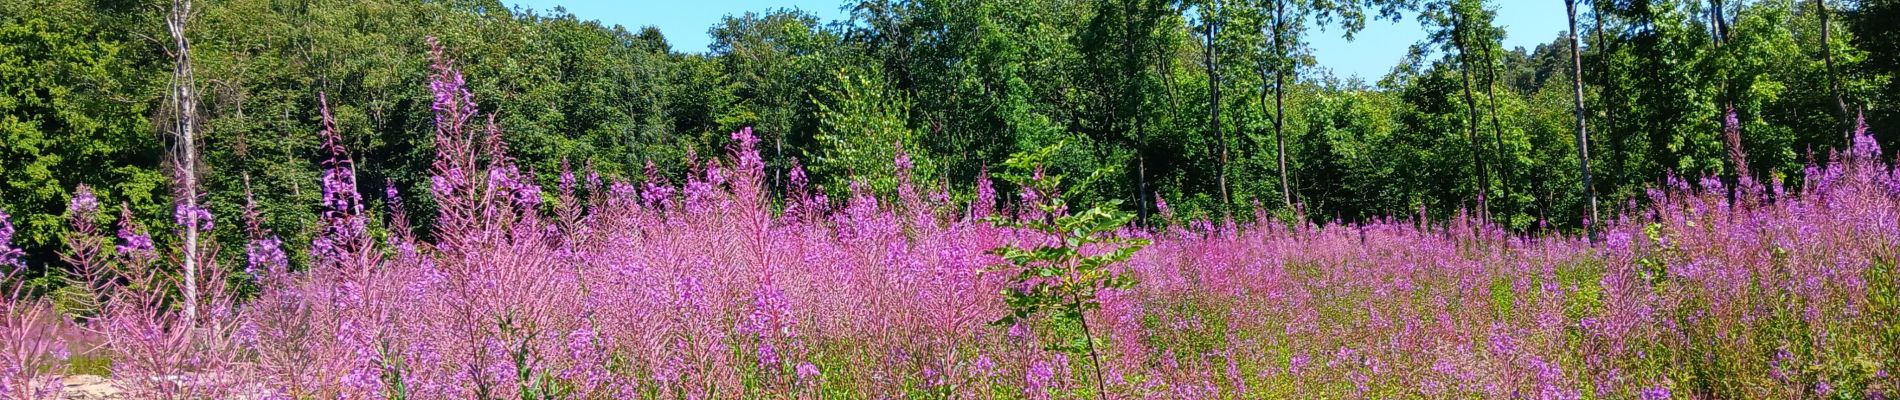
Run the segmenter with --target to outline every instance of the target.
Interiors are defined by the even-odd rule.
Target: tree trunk
[[[1837,127],[1845,127],[1843,146],[1852,146],[1852,129],[1849,125],[1850,112],[1842,94],[1836,73],[1836,66],[1831,49],[1831,18],[1829,10],[1824,0],[1813,0],[1820,18],[1820,44],[1824,61],[1829,89],[1835,105],[1835,111],[1837,118]]]
[[[1275,99],[1274,128],[1277,145],[1277,166],[1280,177],[1280,187],[1284,205],[1290,210],[1293,206],[1291,199],[1284,129],[1284,99],[1287,70],[1295,65],[1289,59],[1283,42],[1285,31],[1283,9],[1286,1],[1276,0],[1274,4],[1273,31],[1274,59],[1276,63],[1274,93]]]
[[[1492,41],[1487,38],[1483,43],[1479,43],[1487,78],[1487,97],[1489,101],[1489,115],[1494,133],[1494,162],[1500,175],[1500,198],[1509,202],[1511,189],[1513,163],[1511,157],[1507,157],[1502,139],[1502,129],[1497,112],[1498,104],[1496,97],[1497,66],[1492,54]]]
[[[1146,67],[1146,61],[1143,56],[1148,53],[1141,50],[1142,40],[1136,36],[1136,26],[1133,22],[1136,14],[1133,2],[1124,3],[1124,25],[1126,33],[1124,46],[1125,58],[1123,67],[1130,76],[1137,77],[1135,81],[1136,90],[1129,90],[1125,88],[1118,88],[1117,94],[1132,97],[1117,99],[1125,103],[1132,103],[1132,107],[1126,107],[1132,117],[1136,138],[1135,154],[1137,159],[1137,190],[1134,201],[1138,208],[1137,219],[1140,226],[1149,226],[1149,204],[1146,174],[1146,158],[1147,146],[1142,107],[1146,94],[1139,90],[1139,83],[1145,79],[1139,78]]]
[[[172,156],[176,174],[177,195],[186,212],[182,221],[185,233],[182,258],[184,272],[183,307],[186,321],[195,321],[198,300],[197,271],[199,256],[199,239],[198,202],[197,159],[195,138],[196,96],[190,57],[190,47],[185,30],[191,7],[191,0],[173,0],[165,23],[173,42],[174,71],[170,95],[175,115],[174,133],[177,137]]]
[[[1481,219],[1488,219],[1490,213],[1488,202],[1489,183],[1488,176],[1482,157],[1481,135],[1478,131],[1478,117],[1471,82],[1469,53],[1464,38],[1465,23],[1462,16],[1454,16],[1452,37],[1455,50],[1459,52],[1459,67],[1462,79],[1461,84],[1466,105],[1468,117],[1466,121],[1471,150],[1472,162],[1478,174],[1478,211]]]
[[[1726,42],[1727,36],[1729,29],[1727,22],[1724,18],[1725,2],[1721,0],[1710,0],[1710,6],[1709,15],[1712,38],[1717,47],[1719,47]]]
[[[783,133],[774,135],[774,145],[775,151],[774,162],[778,164],[773,171],[773,180],[769,192],[783,194],[784,186],[782,179],[786,163],[783,154]]]
[[[1138,216],[1146,227],[1150,213],[1150,203],[1152,199],[1148,197],[1149,190],[1146,178],[1146,154],[1147,150],[1145,130],[1138,117],[1136,126],[1138,143],[1136,151],[1138,164],[1137,168],[1138,174],[1138,185],[1137,202],[1140,206]]]
[[[1728,33],[1727,22],[1723,19],[1725,7],[1723,0],[1710,0],[1709,16],[1711,28],[1713,48],[1719,53],[1726,42]],[[1734,99],[1739,98],[1733,91],[1727,71],[1718,69],[1722,74],[1717,77],[1717,98],[1721,106],[1725,132],[1735,128],[1727,126],[1728,117],[1734,114]],[[1735,171],[1738,183],[1747,181],[1749,175],[1739,134],[1725,134],[1723,139]]]
[[[1217,1],[1210,4],[1202,10],[1206,21],[1205,28],[1206,43],[1203,54],[1209,81],[1209,108],[1210,116],[1209,125],[1220,142],[1219,147],[1219,163],[1217,173],[1217,178],[1223,204],[1223,209],[1232,202],[1227,180],[1229,159],[1228,141],[1221,125],[1220,108],[1219,76],[1217,65],[1218,59],[1215,41],[1220,20],[1218,14],[1219,10]]]
[[[1589,145],[1586,120],[1587,112],[1584,100],[1580,46],[1577,34],[1576,5],[1577,0],[1565,0],[1569,27],[1568,38],[1572,59],[1572,78],[1575,109],[1575,139],[1580,173],[1585,197],[1588,202],[1587,219],[1584,223],[1586,234],[1591,240],[1595,240],[1594,224],[1599,223],[1598,206],[1589,164]]]

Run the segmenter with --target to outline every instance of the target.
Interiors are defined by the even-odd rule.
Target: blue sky
[[[659,27],[677,51],[704,52],[709,42],[706,31],[726,15],[780,8],[798,8],[828,21],[845,18],[845,13],[839,8],[846,0],[508,0],[514,5],[540,10],[550,10],[559,5],[580,18],[598,20],[607,25],[623,25],[631,29],[651,25]],[[1349,42],[1340,37],[1336,29],[1323,32],[1314,31],[1309,37],[1319,63],[1342,77],[1358,75],[1368,81],[1377,81],[1402,57],[1408,47],[1423,38],[1425,34],[1416,20],[1409,18],[1401,22],[1368,21],[1366,29],[1357,34],[1354,41]],[[1505,46],[1532,48],[1553,38],[1566,27],[1563,5],[1560,0],[1502,0],[1493,4],[1498,13],[1497,23],[1507,28]]]

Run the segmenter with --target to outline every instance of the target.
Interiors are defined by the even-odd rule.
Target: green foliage
[[[1900,71],[1900,25],[1892,22],[1900,19],[1900,0],[1861,0],[1855,9],[1841,10],[1840,19],[1849,29],[1837,30],[1850,32],[1849,38],[1840,39],[1852,45],[1847,47],[1865,52],[1865,59],[1857,65],[1846,66],[1846,75],[1858,81],[1858,86],[1864,86],[1863,92],[1857,96],[1864,104],[1871,128],[1875,132],[1900,132],[1900,106],[1900,80],[1894,76],[1896,71]],[[1882,144],[1892,144],[1891,139]]]
[[[821,88],[822,100],[817,100],[820,128],[815,140],[815,152],[809,155],[811,172],[826,178],[825,187],[835,195],[848,194],[849,184],[854,180],[864,181],[875,194],[888,195],[895,194],[899,183],[898,174],[891,166],[901,150],[914,164],[913,176],[934,176],[932,162],[917,147],[920,135],[908,126],[908,113],[911,103],[903,94],[885,86],[881,76],[840,71],[836,73],[835,87]]]
[[[72,190],[80,183],[92,183],[103,204],[130,203],[140,216],[169,215],[167,191],[159,187],[165,179],[159,171],[159,144],[148,117],[157,100],[149,56],[130,30],[115,29],[113,14],[83,2],[56,0],[31,0],[0,3],[0,208],[14,215],[20,232],[15,243],[27,249],[30,262],[36,264],[56,259],[50,250],[65,222],[60,217]]]
[[[847,97],[825,97],[835,94],[832,90],[873,89],[846,85],[837,78],[839,70],[863,68],[864,61],[854,55],[836,31],[824,28],[823,22],[811,14],[795,10],[778,9],[758,13],[748,12],[727,17],[711,29],[710,61],[717,64],[717,73],[731,93],[730,103],[714,119],[722,133],[750,126],[761,141],[761,151],[773,186],[782,186],[782,172],[790,167],[790,160],[805,150],[825,147],[825,142],[816,136],[826,134],[832,126],[828,119],[860,117],[838,115],[839,109],[870,106],[870,101],[849,105],[844,103],[860,100]],[[901,107],[878,106],[881,110],[853,110],[848,113],[864,112],[867,119],[896,117],[901,124],[908,102]],[[826,176],[840,182],[848,180],[848,175]],[[877,90],[875,95],[883,96],[889,91]],[[832,185],[841,191],[844,185]],[[888,147],[891,142],[879,143]]]

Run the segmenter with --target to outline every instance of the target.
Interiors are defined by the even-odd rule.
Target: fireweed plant
[[[59,376],[70,354],[66,334],[72,327],[61,322],[48,299],[27,299],[24,279],[20,278],[22,250],[11,246],[15,231],[4,211],[0,211],[0,290],[4,290],[5,297],[0,299],[0,344],[0,373],[0,397],[26,400],[57,399],[63,383]]]
[[[365,399],[880,398],[1495,398],[1500,399],[1893,398],[1900,350],[1900,178],[1863,130],[1853,148],[1791,182],[1671,181],[1605,224],[1598,244],[1575,236],[1520,236],[1470,218],[1327,224],[1229,221],[1182,221],[1164,229],[1117,228],[1125,215],[1063,211],[1056,192],[1031,180],[1016,207],[1003,207],[987,177],[978,180],[973,202],[954,203],[945,185],[913,183],[905,157],[896,158],[897,194],[881,199],[860,183],[843,199],[827,199],[796,166],[788,170],[784,199],[768,197],[755,137],[747,129],[733,134],[727,157],[693,160],[685,177],[650,173],[637,183],[568,170],[547,190],[509,159],[502,130],[477,105],[455,64],[437,46],[432,69],[435,162],[426,191],[436,204],[432,236],[416,235],[393,188],[384,188],[388,208],[375,213],[360,193],[341,132],[326,121],[320,228],[310,243],[286,243],[248,213],[237,226],[249,237],[241,268],[212,265],[217,249],[205,249],[196,317],[183,317],[178,245],[123,216],[115,220],[83,186],[70,201],[62,274],[72,281],[60,312],[15,290],[0,302],[0,391],[7,399],[59,397],[66,357],[109,360],[111,381],[135,398]],[[18,265],[8,229],[0,229],[0,264],[15,289]],[[313,262],[294,269],[284,257],[289,246],[307,246]],[[258,288],[240,302],[231,281]],[[1018,329],[990,327],[999,316],[1012,316]],[[1088,358],[1071,351],[1077,345],[1096,347]],[[211,223],[193,211],[179,222]]]

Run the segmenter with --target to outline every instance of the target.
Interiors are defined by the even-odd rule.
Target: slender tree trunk
[[[1146,94],[1140,90],[1140,85],[1144,78],[1140,78],[1146,63],[1142,55],[1148,54],[1141,48],[1144,41],[1136,36],[1137,26],[1134,22],[1137,15],[1134,2],[1124,3],[1125,57],[1123,68],[1131,75],[1137,78],[1133,81],[1123,83],[1135,85],[1135,89],[1118,88],[1117,94],[1126,97],[1118,99],[1120,103],[1132,105],[1127,108],[1131,114],[1137,142],[1135,152],[1137,159],[1137,191],[1134,201],[1138,206],[1137,220],[1141,226],[1148,226],[1149,208],[1148,190],[1146,176],[1146,137],[1142,107]]]
[[[1836,73],[1836,67],[1831,48],[1831,19],[1830,12],[1824,0],[1814,0],[1813,2],[1819,14],[1820,24],[1820,45],[1826,69],[1827,82],[1834,102],[1838,127],[1847,127],[1850,116],[1850,112],[1842,94]],[[1852,128],[1846,128],[1844,135],[1844,145],[1851,146],[1852,142]]]
[[[1180,118],[1181,107],[1179,97],[1182,97],[1176,93],[1178,84],[1173,73],[1172,59],[1164,59],[1157,63],[1157,72],[1163,80],[1163,85],[1166,89],[1166,93],[1168,100],[1168,115],[1172,120]]]
[[[1710,6],[1709,15],[1712,38],[1718,48],[1726,42],[1727,36],[1729,29],[1727,22],[1724,18],[1725,10],[1725,2],[1722,0],[1710,0]]]
[[[1728,27],[1724,19],[1725,3],[1721,0],[1710,0],[1709,16],[1711,28],[1713,48],[1719,53],[1727,41]],[[1750,178],[1739,134],[1729,135],[1725,133],[1723,141],[1730,155],[1730,160],[1735,171],[1738,184]],[[1721,117],[1726,126],[1728,116],[1735,111],[1734,101],[1737,97],[1732,88],[1728,71],[1724,69],[1719,69],[1717,97],[1721,106]],[[1736,128],[1724,126],[1725,132]]]
[[[1140,206],[1138,216],[1146,227],[1150,213],[1150,203],[1148,183],[1146,177],[1146,160],[1147,144],[1145,128],[1140,122],[1141,118],[1137,117],[1136,129],[1137,133],[1137,147],[1136,151],[1137,157],[1138,187],[1137,202]]]
[[[1077,320],[1084,334],[1086,348],[1090,357],[1097,385],[1097,399],[1107,399],[1106,381],[1103,372],[1103,368],[1100,356],[1093,341],[1093,337],[1092,332],[1086,320],[1086,311],[1077,314]],[[1078,296],[1071,294],[1071,301],[1079,303]]]
[[[1454,45],[1459,54],[1461,81],[1468,117],[1466,122],[1474,167],[1478,173],[1478,211],[1481,219],[1488,219],[1490,212],[1488,203],[1489,179],[1482,157],[1481,135],[1478,131],[1478,117],[1472,88],[1470,68],[1469,52],[1464,39],[1465,22],[1461,16],[1454,16],[1454,25],[1452,35]]]
[[[1277,166],[1280,177],[1279,182],[1284,205],[1290,210],[1292,205],[1286,152],[1287,151],[1284,130],[1284,101],[1287,70],[1296,64],[1288,61],[1287,49],[1283,42],[1285,33],[1284,12],[1285,0],[1274,0],[1273,37],[1275,69],[1275,83],[1274,87],[1275,109],[1273,122],[1277,147]]]
[[[774,162],[779,165],[774,169],[773,176],[772,189],[767,192],[782,193],[784,186],[782,179],[786,163],[783,154],[783,132],[774,136],[774,142],[775,151]]]
[[[1570,46],[1575,114],[1575,139],[1580,173],[1584,194],[1588,204],[1587,219],[1584,223],[1586,234],[1591,240],[1595,240],[1594,224],[1599,223],[1598,206],[1589,163],[1589,144],[1586,119],[1587,112],[1584,100],[1583,73],[1576,15],[1576,4],[1578,0],[1565,0],[1569,27],[1567,39]]]
[[[195,85],[189,52],[190,46],[184,29],[191,10],[191,0],[173,0],[166,20],[168,31],[173,41],[174,73],[172,79],[171,101],[174,107],[175,118],[174,133],[177,137],[173,157],[177,175],[177,188],[179,200],[187,213],[183,222],[185,233],[183,249],[184,288],[183,292],[185,317],[187,321],[195,321],[198,297],[197,282],[197,270],[199,258],[199,239],[198,202],[197,159],[195,137],[196,100]]]
[[[1483,43],[1479,43],[1487,79],[1487,95],[1490,121],[1493,126],[1494,136],[1494,162],[1500,175],[1499,198],[1509,201],[1511,196],[1512,171],[1514,167],[1512,157],[1507,157],[1502,139],[1502,130],[1497,111],[1499,105],[1496,96],[1497,66],[1492,53],[1493,42],[1487,38]]]
[[[1161,59],[1157,64],[1157,69],[1162,81],[1162,85],[1166,88],[1165,92],[1167,96],[1167,117],[1165,121],[1172,122],[1179,121],[1181,117],[1180,95],[1176,93],[1177,82],[1173,73],[1172,59]],[[1151,189],[1149,198],[1144,200],[1151,202],[1157,201],[1157,195]],[[1142,162],[1141,173],[1145,176],[1146,167],[1144,158]],[[1140,133],[1144,136],[1140,139],[1146,144],[1145,132]],[[1159,212],[1159,206],[1155,205],[1152,212]],[[1165,163],[1160,163],[1160,164],[1165,167]]]
[[[1232,202],[1227,180],[1229,161],[1228,141],[1221,125],[1220,111],[1221,105],[1220,101],[1218,59],[1216,43],[1220,20],[1217,0],[1202,10],[1206,19],[1205,29],[1206,43],[1204,50],[1204,58],[1209,81],[1209,104],[1210,116],[1209,125],[1220,142],[1219,149],[1218,183],[1224,208]]]
[[[1146,78],[1142,78],[1142,68],[1147,65],[1144,55],[1149,55],[1145,48],[1146,38],[1152,30],[1140,30],[1140,36],[1135,35],[1141,25],[1136,25],[1136,9],[1133,2],[1124,2],[1123,7],[1123,30],[1127,30],[1125,49],[1125,60],[1123,65],[1135,79],[1133,83],[1135,89],[1119,89],[1118,93],[1132,99],[1118,99],[1131,104],[1128,109],[1134,116],[1134,203],[1140,206],[1135,215],[1143,226],[1148,226],[1148,184],[1148,130],[1142,119],[1142,106],[1149,95],[1140,90],[1140,83],[1146,82]]]
[[[1271,60],[1272,50],[1264,50],[1260,52],[1263,58],[1259,60],[1257,72],[1260,79],[1260,84],[1257,98],[1255,103],[1262,118],[1267,119],[1269,124],[1278,124],[1279,115],[1275,114],[1273,107],[1274,97],[1276,93],[1274,86],[1276,81],[1274,74],[1276,67],[1275,61]],[[1262,48],[1272,47],[1272,43],[1264,42],[1273,39],[1269,36],[1271,28],[1271,24],[1263,24],[1260,29],[1263,41]],[[1277,140],[1278,130],[1273,130]],[[1283,178],[1285,174],[1280,174]]]

